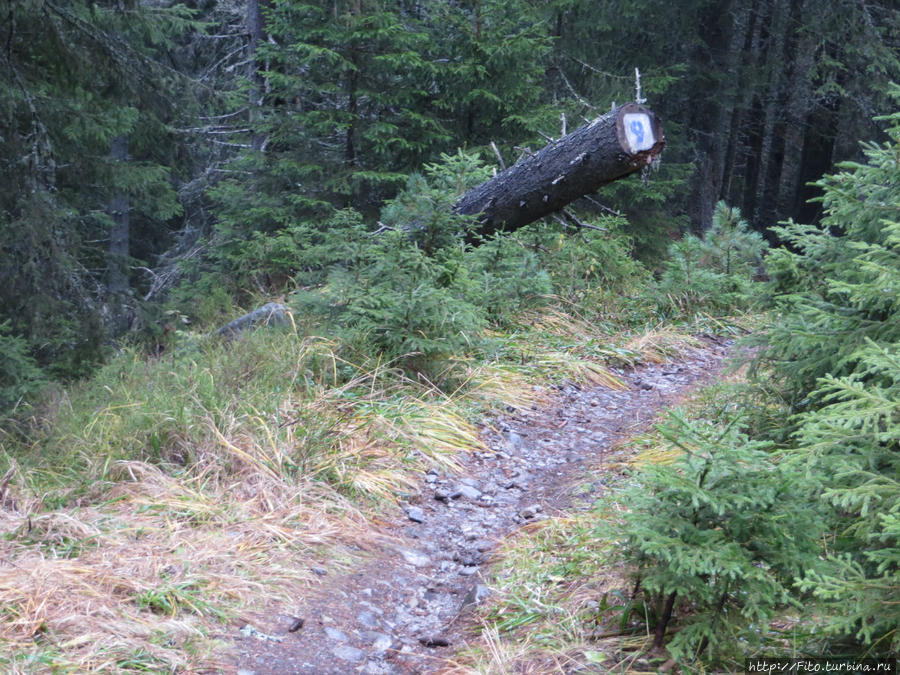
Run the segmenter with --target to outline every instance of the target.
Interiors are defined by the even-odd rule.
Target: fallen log
[[[268,326],[284,324],[289,322],[287,307],[280,303],[270,302],[232,321],[216,330],[213,335],[233,337],[247,329],[257,325],[263,325]]]
[[[559,210],[574,200],[594,192],[601,186],[640,170],[659,156],[665,144],[659,120],[649,109],[634,103],[621,106],[555,141],[464,194],[454,206],[454,212],[465,215],[479,215],[477,233],[487,235],[500,230],[514,230]]]

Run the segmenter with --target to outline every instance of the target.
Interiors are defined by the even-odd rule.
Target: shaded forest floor
[[[721,375],[732,343],[709,336],[693,340],[672,358],[653,358],[637,366],[611,370],[606,377],[583,382],[565,381],[553,387],[532,386],[529,404],[509,407],[505,414],[484,419],[479,430],[483,449],[465,454],[457,471],[430,470],[420,474],[399,506],[382,511],[378,534],[364,560],[343,570],[312,568],[319,581],[294,604],[255,614],[222,638],[235,641],[239,652],[236,669],[244,675],[273,675],[277,673],[340,674],[356,672],[375,674],[522,672],[545,673],[608,672],[589,669],[589,663],[617,664],[623,657],[621,639],[598,651],[596,625],[582,621],[582,650],[548,657],[546,650],[529,650],[528,641],[504,638],[495,629],[504,622],[497,614],[498,574],[504,547],[587,508],[619,478],[623,469],[640,450],[639,436],[664,412]],[[610,588],[597,587],[577,600],[584,606],[596,605]]]

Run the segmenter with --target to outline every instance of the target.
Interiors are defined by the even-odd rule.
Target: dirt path
[[[236,642],[240,653],[236,669],[242,675],[283,675],[292,673],[314,675],[399,675],[437,672],[464,643],[466,614],[490,594],[480,574],[497,542],[523,524],[550,515],[572,504],[571,488],[581,484],[587,469],[616,460],[615,445],[644,428],[665,408],[674,405],[697,386],[715,379],[721,372],[729,346],[709,339],[703,347],[670,363],[641,366],[622,375],[629,388],[621,391],[567,385],[557,391],[550,406],[488,421],[484,437],[491,452],[476,453],[464,459],[464,476],[424,475],[416,499],[386,518],[390,543],[367,564],[344,576],[323,575],[323,584],[298,602],[297,616],[271,616],[244,628]],[[593,485],[596,491],[603,490],[602,479]]]

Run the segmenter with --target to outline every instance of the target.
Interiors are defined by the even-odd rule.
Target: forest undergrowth
[[[565,381],[618,385],[613,369],[676,355],[690,333],[735,330],[733,321],[713,318],[736,304],[720,293],[693,294],[677,290],[675,275],[705,269],[709,282],[733,290],[748,274],[716,272],[715,234],[692,244],[706,250],[704,261],[676,253],[658,287],[631,256],[619,221],[606,219],[604,228],[569,236],[553,224],[543,224],[508,239],[497,238],[473,249],[462,246],[456,218],[434,218],[430,228],[382,239],[371,238],[355,215],[338,215],[347,227],[327,243],[341,250],[305,272],[316,279],[289,295],[289,322],[226,338],[208,335],[186,323],[152,355],[143,344],[125,347],[91,378],[67,387],[52,387],[7,419],[0,442],[7,473],[2,487],[3,559],[0,587],[4,615],[0,662],[8,672],[87,672],[194,671],[225,666],[228,655],[216,638],[244,613],[275,603],[286,606],[314,582],[313,568],[345,569],[366,556],[378,540],[379,512],[413,487],[416,476],[434,467],[453,473],[459,453],[482,449],[478,421],[488,412],[541,403],[548,386]],[[444,178],[472,160],[461,155],[431,169],[432,187],[424,191],[421,179],[386,210],[410,221],[446,202]],[[743,253],[748,261],[760,253],[756,244]],[[295,254],[313,256],[291,241]],[[735,232],[745,225],[722,221]],[[187,315],[175,304],[176,321]]]
[[[497,572],[498,600],[484,617],[488,651],[466,655],[477,672],[505,672],[520,660],[533,670],[572,654],[601,668],[628,669],[638,647],[642,664],[676,663],[684,669],[733,668],[747,655],[885,655],[897,652],[897,368],[898,126],[894,115],[892,143],[867,145],[867,163],[847,165],[821,181],[826,215],[822,228],[788,223],[777,232],[791,246],[768,251],[735,210],[721,203],[705,236],[684,235],[652,273],[634,259],[621,217],[595,217],[595,228],[570,232],[554,221],[470,245],[464,223],[443,208],[482,170],[463,153],[410,178],[407,190],[385,206],[377,226],[351,210],[338,211],[325,229],[299,224],[242,251],[223,239],[206,264],[190,273],[168,311],[178,326],[163,343],[126,346],[91,378],[23,401],[2,425],[2,538],[0,664],[8,672],[191,672],[224,667],[223,627],[267,603],[285,603],[315,582],[314,568],[348,568],[377,543],[379,511],[412,489],[414,476],[434,467],[453,472],[458,453],[481,449],[478,421],[489,411],[540,403],[548,385],[568,380],[614,385],[616,368],[674,356],[692,334],[751,333],[754,358],[746,381],[709,391],[635,445],[635,458],[596,508],[547,523],[512,540]],[[210,334],[229,297],[254,305],[273,298],[247,294],[272,251],[295,263],[282,291],[289,322],[226,338]]]

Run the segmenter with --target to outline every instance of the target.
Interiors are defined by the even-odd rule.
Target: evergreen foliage
[[[184,81],[158,61],[162,50],[171,45],[171,38],[195,25],[184,5],[154,7],[69,0],[58,3],[8,3],[3,15],[10,19],[4,32],[4,76],[0,84],[0,106],[4,121],[0,143],[4,180],[0,185],[0,275],[0,313],[28,343],[31,356],[60,375],[83,375],[97,361],[103,336],[123,313],[135,313],[135,301],[128,297],[112,297],[109,271],[133,265],[128,249],[123,256],[110,246],[113,218],[110,204],[119,197],[132,213],[131,251],[141,256],[153,249],[180,208],[171,179],[175,141],[165,126]],[[116,139],[127,139],[127,154],[117,158],[111,149]]]
[[[799,444],[796,453],[806,464],[807,471],[822,480],[821,497],[833,509],[831,521],[832,550],[825,565],[809,571],[800,582],[801,589],[822,600],[827,612],[824,628],[827,633],[842,638],[852,637],[873,654],[895,654],[900,647],[900,463],[900,346],[881,347],[869,340],[856,354],[857,364],[853,373],[842,378],[826,377],[820,381],[816,394],[823,404],[819,409],[801,416],[796,436]]]
[[[547,305],[561,297],[571,302],[587,303],[604,292],[629,288],[637,280],[647,278],[642,266],[631,258],[627,238],[618,232],[622,219],[601,219],[608,229],[595,225],[579,238],[565,233],[557,225],[535,224],[510,235],[499,234],[485,241],[471,242],[470,219],[453,213],[452,206],[463,191],[485,179],[486,169],[475,156],[460,152],[452,156],[443,155],[441,164],[426,164],[424,175],[412,174],[398,196],[386,203],[377,225],[367,226],[357,211],[343,210],[322,229],[322,246],[295,239],[283,249],[293,251],[294,278],[305,287],[293,295],[297,314],[321,330],[323,321],[351,337],[364,353],[376,352],[387,358],[404,357],[408,365],[417,369],[438,368],[447,356],[466,354],[481,343],[485,327],[514,328],[524,310]],[[291,226],[281,234],[283,239],[300,229]]]
[[[45,381],[45,376],[29,353],[27,340],[9,333],[11,327],[8,320],[0,324],[0,351],[3,361],[0,370],[0,413],[2,413],[25,397],[36,392]]]
[[[57,405],[45,430],[21,423],[23,442],[68,456],[72,472],[91,466],[97,446],[108,461],[139,458],[169,466],[190,463],[199,410],[216,431],[227,409],[245,419],[282,415],[281,392],[311,393],[356,377],[342,354],[293,351],[276,335],[256,334],[241,353],[211,340],[204,373],[178,343],[189,320],[205,330],[242,305],[281,294],[293,307],[301,345],[319,344],[310,334],[333,336],[361,362],[390,363],[431,376],[487,347],[492,328],[515,332],[532,309],[562,306],[589,320],[626,306],[630,325],[746,307],[764,252],[772,322],[761,337],[758,365],[789,404],[776,425],[771,408],[745,425],[730,412],[709,423],[673,417],[663,431],[680,452],[675,462],[647,467],[631,475],[619,537],[636,572],[636,592],[655,612],[660,638],[672,616],[681,626],[669,649],[680,662],[722,662],[763,639],[769,618],[796,599],[814,602],[827,652],[888,654],[900,651],[900,464],[900,114],[877,118],[890,140],[856,147],[859,136],[875,137],[870,117],[900,91],[886,82],[900,78],[900,10],[893,3],[729,2],[460,0],[207,3],[195,10],[176,3],[0,0],[0,168],[0,413],[19,408],[49,381],[98,374],[76,410]],[[665,121],[668,148],[661,170],[605,187],[599,197],[574,204],[572,214],[481,241],[469,218],[452,213],[459,195],[491,174],[479,157],[517,157],[635,95],[634,66],[641,68],[643,94]],[[114,340],[137,328],[153,334],[157,352],[172,351],[147,379],[145,362],[126,348],[115,364],[96,370]],[[311,406],[299,431],[319,452],[342,420],[322,423]],[[302,444],[289,462],[291,475],[315,471]],[[771,230],[783,246],[767,253],[760,232],[786,216],[797,218]]]
[[[766,356],[780,362],[779,373],[801,399],[816,388],[818,379],[827,375],[840,376],[854,372],[858,366],[858,352],[868,339],[884,346],[900,340],[898,293],[900,286],[897,244],[900,215],[900,176],[897,141],[900,136],[900,114],[883,119],[893,124],[891,129],[892,143],[865,145],[867,163],[844,163],[839,174],[823,178],[819,183],[825,193],[822,200],[826,215],[820,226],[789,224],[774,230],[791,246],[774,251],[767,267],[771,280],[770,292],[781,320],[772,326],[766,337],[769,348]]]
[[[792,246],[773,252],[770,269],[775,319],[766,332],[762,359],[776,364],[775,373],[802,413],[793,419],[795,456],[820,483],[821,500],[832,507],[827,529],[830,542],[826,567],[809,570],[800,583],[801,588],[822,599],[828,611],[824,623],[825,632],[838,638],[834,649],[841,650],[841,640],[854,640],[872,653],[893,653],[900,644],[896,628],[900,623],[896,594],[900,569],[897,553],[898,455],[900,432],[900,391],[897,348],[900,343],[900,256],[900,113],[886,117],[891,142],[865,145],[868,162],[843,164],[841,173],[821,179],[826,216],[820,228],[790,223],[778,231]]]
[[[546,67],[553,41],[550,25],[539,7],[531,3],[496,0],[474,0],[460,3],[433,2],[423,6],[434,45],[433,57],[441,64],[436,73],[432,103],[455,143],[476,146],[502,139],[504,147],[510,147],[519,141],[537,140],[537,131],[546,131],[546,125],[556,126],[559,113],[545,92]]]
[[[670,247],[668,259],[665,263],[659,286],[666,302],[689,314],[701,310],[720,312],[746,305],[751,292],[753,278],[761,262],[765,244],[761,234],[751,231],[748,222],[742,219],[740,210],[719,202],[713,215],[712,225],[702,238],[689,233]]]
[[[267,162],[281,180],[302,184],[304,193],[345,205],[370,206],[385,196],[384,188],[402,182],[405,172],[421,164],[436,144],[448,136],[427,109],[428,90],[436,68],[427,53],[429,42],[420,20],[413,13],[371,2],[303,3],[275,1],[266,17],[266,30],[272,40],[260,46],[260,57],[267,65],[265,75],[268,89],[263,126],[256,132],[265,134]]]
[[[680,453],[671,463],[648,464],[632,474],[629,487],[615,498],[628,506],[617,531],[624,559],[635,567],[636,589],[656,611],[658,645],[674,612],[689,612],[679,623],[679,630],[667,647],[677,661],[685,664],[701,657],[707,663],[740,656],[737,645],[758,643],[775,610],[792,602],[791,587],[794,576],[804,570],[816,553],[813,513],[800,507],[810,487],[772,452],[770,444],[749,441],[733,412],[715,425],[704,421],[689,421],[675,412],[660,430]]]
[[[896,46],[900,12],[887,2],[818,6],[813,3],[666,3],[655,0],[605,4],[573,0],[386,3],[372,0],[205,4],[191,10],[176,4],[55,2],[18,4],[9,0],[0,7],[5,23],[0,105],[5,122],[0,147],[5,179],[0,187],[3,283],[0,310],[38,363],[59,374],[87,373],[102,356],[101,344],[132,328],[159,332],[164,312],[157,304],[180,278],[187,281],[180,294],[227,294],[243,305],[253,294],[280,294],[305,267],[293,259],[299,248],[325,246],[333,211],[352,207],[370,221],[416,169],[459,147],[477,151],[494,141],[507,162],[635,94],[633,67],[641,69],[642,94],[666,121],[667,158],[650,182],[623,181],[603,189],[601,202],[627,216],[633,253],[656,271],[675,232],[710,226],[718,199],[740,206],[755,228],[764,229],[778,218],[808,213],[805,182],[821,176],[834,159],[853,158],[872,112],[885,106],[886,81],[900,77]],[[212,297],[204,314],[211,318],[231,303]]]

